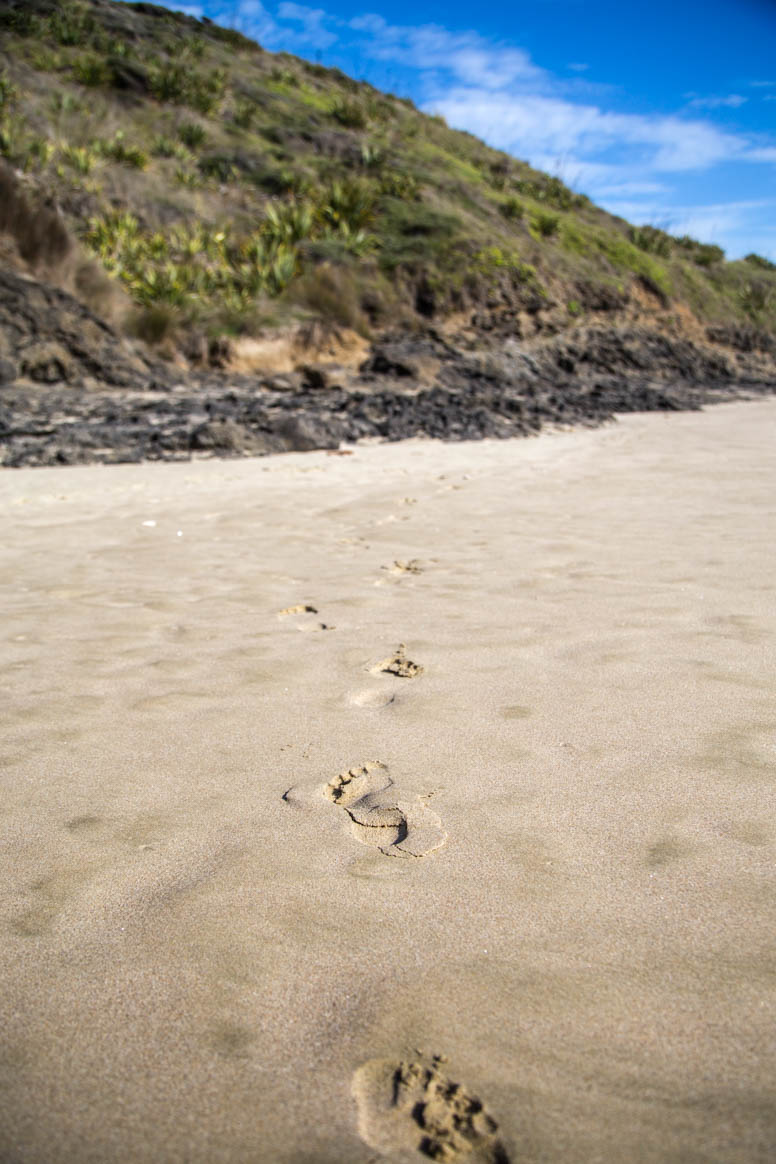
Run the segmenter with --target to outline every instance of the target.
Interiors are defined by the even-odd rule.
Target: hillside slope
[[[549,381],[601,375],[658,379],[659,384],[769,386],[775,380],[776,266],[755,255],[730,264],[718,248],[618,220],[560,182],[417,110],[410,102],[287,54],[270,54],[238,33],[142,2],[7,0],[0,10],[0,149],[24,213],[0,218],[0,259],[19,272],[52,281],[183,367],[297,376],[298,388],[310,364],[342,367],[333,380],[346,389],[384,378],[405,395],[437,385],[447,390],[486,376],[493,393],[517,381],[504,347],[516,344]],[[40,235],[41,206],[81,245],[79,262],[46,264],[28,237],[31,221]],[[30,338],[5,327],[0,352],[25,378]],[[61,380],[94,386],[94,375],[71,349]],[[42,323],[35,343],[56,342]],[[389,338],[392,357],[379,356]]]

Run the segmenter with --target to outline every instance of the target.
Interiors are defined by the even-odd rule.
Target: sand
[[[381,1161],[772,1161],[776,1155],[776,822],[775,400],[719,406],[702,414],[631,416],[603,429],[455,446],[424,441],[254,460],[0,471],[3,707],[0,878],[0,1158],[4,1163],[359,1164]]]

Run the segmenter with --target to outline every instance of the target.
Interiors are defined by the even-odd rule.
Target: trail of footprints
[[[390,1155],[408,1153],[451,1164],[509,1164],[509,1157],[498,1133],[498,1123],[477,1097],[442,1073],[442,1056],[434,1056],[431,1060],[403,1061],[371,1059],[356,1070],[351,1088],[358,1107],[359,1135],[369,1147]],[[359,842],[393,858],[424,858],[442,848],[448,839],[440,819],[427,805],[434,793],[402,799],[386,764],[375,759],[344,769],[319,789],[324,799],[347,814],[352,834]],[[366,668],[374,676],[386,674],[398,679],[415,679],[423,673],[423,667],[408,657],[406,645],[401,642],[394,652]],[[334,628],[317,620],[317,607],[300,603],[278,612],[281,619],[295,618],[298,630],[329,630]],[[350,700],[360,707],[382,707],[393,701],[393,694],[382,689],[357,692]],[[396,561],[382,570],[399,577],[423,572],[419,561]],[[306,798],[291,788],[282,797],[291,806]]]

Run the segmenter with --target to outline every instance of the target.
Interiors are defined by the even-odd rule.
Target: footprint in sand
[[[374,586],[381,587],[391,584],[397,584],[408,575],[419,575],[424,572],[424,568],[418,558],[409,560],[395,560],[389,565],[382,565],[381,570],[385,576],[377,578],[374,582]]]
[[[346,811],[352,822],[351,827],[354,834],[361,843],[376,847],[386,855],[396,857],[423,857],[442,847],[448,839],[439,819],[424,803],[429,797],[416,797],[411,803],[400,800],[386,766],[378,761],[370,761],[346,770],[329,781],[323,789],[323,796]]]
[[[423,667],[407,658],[406,653],[406,647],[404,643],[400,643],[396,651],[391,655],[367,668],[372,674],[389,673],[401,678],[415,678],[423,672]]]
[[[278,618],[285,619],[296,615],[297,620],[295,624],[298,630],[307,632],[312,631],[329,631],[335,629],[333,626],[319,621],[314,617],[318,614],[317,608],[309,604],[298,604],[288,607],[278,612]]]
[[[358,707],[375,708],[382,708],[387,706],[395,701],[395,694],[380,688],[374,689],[365,689],[352,692],[348,694],[347,701],[351,704]]]
[[[355,1071],[351,1091],[357,1103],[359,1134],[369,1147],[391,1156],[419,1153],[433,1160],[474,1164],[509,1164],[509,1156],[498,1134],[499,1125],[480,1100],[461,1085],[450,1080],[440,1069],[441,1057],[435,1055],[430,1062],[377,1059],[369,1061]]]

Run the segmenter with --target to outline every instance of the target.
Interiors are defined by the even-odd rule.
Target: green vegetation
[[[621,306],[635,285],[653,291],[655,311],[672,298],[687,303],[701,320],[756,321],[760,328],[776,330],[776,263],[754,254],[731,264],[718,247],[650,226],[633,226],[607,214],[554,175],[544,174],[417,110],[412,102],[358,83],[335,69],[264,51],[240,33],[151,5],[51,1],[0,11],[0,152],[42,199],[57,198],[69,227],[141,305],[152,332],[191,315],[212,328],[254,310],[268,297],[283,297],[274,310],[318,312],[360,327],[408,318],[418,287],[431,288],[423,313],[459,311],[463,304],[501,304],[505,310],[554,310],[558,327],[582,318],[588,308],[582,285],[604,289],[598,300]]]
[[[560,225],[560,219],[559,215],[543,212],[538,212],[533,216],[532,225],[534,229],[541,237],[546,238],[552,237],[558,233]]]
[[[756,253],[750,253],[744,257],[744,261],[762,270],[769,271],[776,271],[776,264]]]

